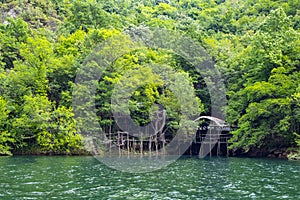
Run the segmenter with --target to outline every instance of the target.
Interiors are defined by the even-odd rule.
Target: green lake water
[[[275,160],[269,159],[231,158],[217,158],[199,159],[195,157],[188,157],[182,158],[173,163],[166,168],[156,171],[148,173],[135,174],[125,173],[111,169],[92,157],[45,157],[25,156],[23,157],[0,157],[0,199],[104,199],[222,199],[300,199],[300,162],[296,161]]]

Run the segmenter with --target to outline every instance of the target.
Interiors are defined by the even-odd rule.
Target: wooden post
[[[220,141],[218,141],[217,156],[219,156],[220,152]]]
[[[119,152],[119,158],[121,155],[121,150],[120,137],[120,132],[118,132],[118,136],[117,141]]]
[[[158,138],[156,133],[155,140],[156,152],[156,156],[158,156]]]
[[[156,158],[158,155],[158,133],[159,127],[158,129],[159,116],[159,112],[160,111],[156,112],[156,116],[155,127],[155,144]]]
[[[135,138],[133,137],[132,141],[132,145],[133,153],[135,154],[136,153],[135,148],[136,150]]]
[[[228,143],[227,137],[226,139],[226,156],[228,157],[229,156]]]
[[[152,143],[151,145],[152,141],[152,137],[150,135],[149,141],[149,145],[148,143],[149,147],[149,154],[151,157],[151,153]]]
[[[111,124],[112,118],[111,114],[110,116],[110,120],[109,129],[109,151],[111,154],[112,142],[112,136],[111,138],[112,130]]]
[[[202,149],[202,145],[205,143],[201,142],[203,143],[200,143],[199,156],[200,157],[202,157],[203,152],[202,151],[203,147]]]
[[[122,154],[122,148],[124,150],[125,145],[124,136],[122,132],[121,135],[121,147],[122,145],[121,152],[121,156]]]
[[[140,151],[142,157],[143,151],[143,137],[142,139],[143,135],[141,131],[140,136],[141,134],[140,141]]]
[[[209,134],[209,145],[210,153],[210,157],[212,157],[212,153],[211,144],[211,138],[212,140],[211,135],[212,137],[211,133],[211,129],[210,127]]]
[[[109,153],[111,153],[112,143],[111,131],[109,134]]]
[[[129,138],[129,133],[127,131],[127,147],[128,157],[130,153],[130,148],[129,147],[130,143]]]

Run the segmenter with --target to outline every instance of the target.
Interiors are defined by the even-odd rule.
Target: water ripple
[[[154,172],[143,174],[133,174],[125,173],[113,170],[102,164],[92,157],[13,157],[11,158],[0,158],[0,199],[7,199],[259,199],[263,198],[272,199],[300,199],[300,184],[299,180],[300,168],[300,162],[292,162],[280,160],[262,159],[234,158],[214,158],[201,160],[196,158],[183,158],[172,164],[168,168]]]

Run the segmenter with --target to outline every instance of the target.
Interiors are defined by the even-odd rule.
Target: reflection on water
[[[155,172],[130,174],[111,169],[92,157],[38,157],[30,156],[28,157],[0,157],[0,199],[235,199],[240,198],[245,199],[300,199],[300,162],[279,160],[263,159],[235,158],[218,158],[202,159],[186,157],[181,159],[165,168]]]

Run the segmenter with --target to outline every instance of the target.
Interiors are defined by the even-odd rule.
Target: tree
[[[238,85],[233,84],[232,88],[237,89],[236,93],[229,92],[231,98],[229,104],[229,122],[238,124],[238,129],[232,133],[234,134],[232,148],[241,148],[248,150],[251,148],[260,148],[265,147],[269,149],[282,146],[285,147],[292,145],[295,137],[292,133],[299,130],[294,128],[298,122],[291,120],[296,107],[291,105],[291,98],[298,86],[299,80],[299,70],[300,64],[298,59],[299,55],[299,42],[300,35],[291,28],[289,20],[281,8],[277,10],[272,11],[270,16],[261,25],[259,30],[252,40],[253,48],[249,47],[245,50],[240,72],[242,75],[240,81],[236,81]]]
[[[49,120],[47,125],[46,125],[45,129],[37,134],[37,143],[41,148],[42,153],[66,154],[81,153],[83,148],[83,137],[79,133],[78,129],[76,127],[76,122],[74,118],[74,114],[71,109],[66,108],[62,106],[52,112]]]
[[[0,155],[11,155],[12,143],[15,142],[15,141],[11,134],[7,131],[9,124],[8,119],[9,111],[7,108],[7,103],[3,97],[1,95],[0,97],[0,114],[1,112],[0,119]]]
[[[12,69],[14,66],[13,62],[16,60],[21,58],[21,56],[19,50],[21,43],[25,42],[27,40],[29,31],[28,26],[26,22],[20,19],[15,20],[11,18],[7,18],[7,23],[6,25],[2,24],[0,24],[0,67],[2,67],[6,69]]]

